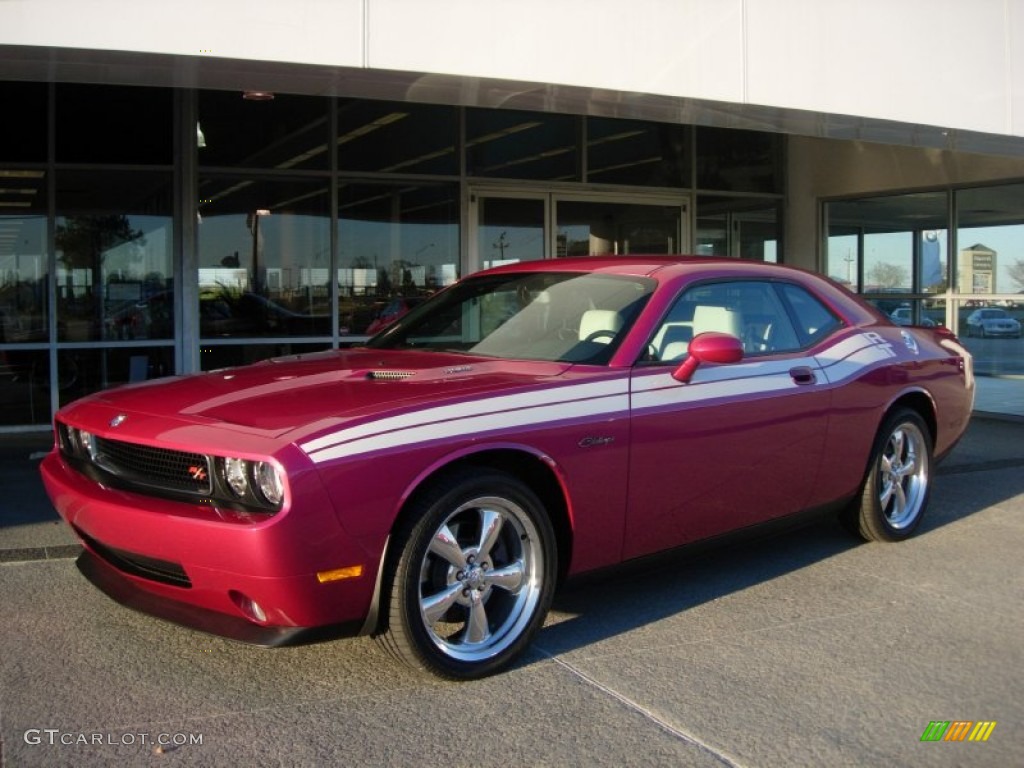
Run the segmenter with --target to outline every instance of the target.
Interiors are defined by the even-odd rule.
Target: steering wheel
[[[615,338],[617,332],[607,329],[600,329],[589,334],[584,340],[586,342],[595,342],[602,337],[606,337],[610,340]]]

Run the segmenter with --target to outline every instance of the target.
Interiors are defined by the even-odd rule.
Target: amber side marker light
[[[363,565],[356,565],[352,566],[319,572],[317,574],[317,578],[320,583],[324,583],[341,580],[360,577],[363,571]]]

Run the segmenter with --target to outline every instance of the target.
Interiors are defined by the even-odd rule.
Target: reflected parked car
[[[885,315],[824,277],[774,264],[725,259],[611,256],[521,263],[474,274],[437,294],[358,348],[326,351],[104,391],[67,405],[55,416],[56,446],[41,464],[50,499],[85,546],[78,567],[101,591],[139,610],[237,640],[272,646],[332,634],[373,634],[397,658],[415,668],[453,679],[479,678],[512,665],[539,630],[562,579],[739,531],[759,530],[807,511],[836,513],[854,534],[867,540],[900,541],[914,534],[926,511],[936,463],[952,449],[968,425],[974,394],[972,357],[945,328],[897,328]],[[878,559],[902,556],[888,549]]]
[[[908,307],[899,307],[890,314],[890,318],[897,324],[903,326],[909,326],[914,324],[912,312],[912,308]],[[922,315],[919,325],[926,327],[935,327],[936,323],[932,319]]]
[[[376,316],[366,329],[366,335],[373,335],[379,332],[406,314],[414,307],[423,302],[424,297],[411,297],[399,296],[393,298]]]
[[[1004,309],[991,307],[987,307],[975,310],[966,318],[967,337],[1002,337],[1021,338],[1021,324]]]

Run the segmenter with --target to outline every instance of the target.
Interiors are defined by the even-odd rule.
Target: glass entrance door
[[[571,256],[685,253],[688,249],[688,198],[647,195],[613,196],[609,195],[516,191],[470,191],[469,271],[520,261]]]
[[[555,256],[654,254],[664,255],[680,253],[682,233],[684,226],[685,203],[661,204],[618,200],[555,198]]]

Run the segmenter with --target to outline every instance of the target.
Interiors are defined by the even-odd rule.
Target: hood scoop
[[[416,375],[415,371],[387,370],[371,370],[366,373],[365,377],[369,380],[373,380],[394,381],[407,379]]]

